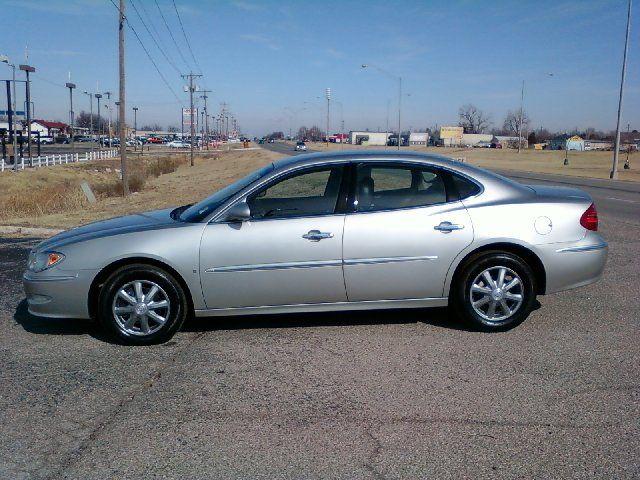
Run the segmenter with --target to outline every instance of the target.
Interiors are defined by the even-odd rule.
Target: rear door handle
[[[322,232],[318,230],[311,230],[307,233],[302,235],[302,238],[306,239],[310,241],[317,242],[323,239],[332,238],[333,238],[333,233],[329,232]]]
[[[443,221],[438,225],[434,226],[434,229],[443,233],[449,233],[456,230],[460,230],[464,228],[464,225],[454,224],[448,221]]]

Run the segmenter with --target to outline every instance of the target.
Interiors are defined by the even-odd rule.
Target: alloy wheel
[[[498,322],[506,320],[515,314],[524,302],[523,282],[515,271],[505,266],[492,266],[481,272],[472,283],[469,296],[472,307],[477,314],[484,319],[493,322]]]
[[[112,306],[112,312],[119,329],[127,335],[142,336],[150,335],[160,330],[167,321],[170,314],[170,303],[168,295],[157,283],[147,280],[134,280],[124,285],[117,291]]]

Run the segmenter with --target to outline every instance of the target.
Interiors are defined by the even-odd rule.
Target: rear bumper
[[[608,244],[598,234],[590,233],[582,241],[569,244],[549,244],[540,248],[541,258],[544,264],[546,272],[546,293],[554,293],[587,285],[598,281],[603,274],[608,253]]]
[[[54,274],[36,274],[27,271],[23,276],[23,285],[27,300],[29,313],[39,316],[59,318],[89,318],[88,303],[89,288],[96,272],[83,270],[78,272],[66,272]]]

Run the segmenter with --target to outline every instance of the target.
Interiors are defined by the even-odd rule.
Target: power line
[[[166,28],[181,58],[185,65],[189,68],[189,65],[184,56],[181,48],[176,41],[174,36],[160,7],[157,0],[154,0],[157,8],[160,14]]]
[[[187,45],[196,66],[200,72],[202,74],[202,70],[196,59],[187,36],[179,13],[176,5],[175,0],[172,0],[173,6],[179,21],[179,23]]]
[[[145,1],[140,1],[140,5],[144,13],[147,18],[148,22],[151,26],[151,27],[154,32],[160,43],[164,48],[164,44],[161,40],[161,35],[160,35],[158,30],[155,25],[155,22],[154,22],[145,5]]]
[[[155,68],[157,72],[167,87],[171,92],[174,96],[178,102],[182,103],[177,95],[171,86],[162,73],[151,55],[145,46],[140,37],[128,20],[126,16],[124,18],[128,26],[132,31],[149,59]],[[115,4],[114,0],[109,0],[119,12],[120,8]]]
[[[150,30],[140,14],[135,4],[134,0],[130,0],[130,2],[139,19],[149,35],[158,49],[162,54],[167,61],[176,71],[179,75],[181,73],[172,60],[168,56],[158,42]],[[141,2],[142,6],[144,2]]]

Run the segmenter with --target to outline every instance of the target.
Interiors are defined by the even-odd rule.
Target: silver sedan
[[[597,234],[598,216],[589,195],[577,189],[519,184],[490,172],[439,156],[413,153],[359,152],[301,155],[270,164],[193,205],[126,216],[75,228],[44,241],[31,252],[23,282],[31,314],[71,318],[97,318],[110,333],[131,344],[147,344],[167,340],[178,330],[187,316],[220,316],[273,313],[449,306],[459,320],[489,332],[511,328],[524,320],[535,306],[536,296],[586,285],[601,278],[607,255],[607,243]]]

